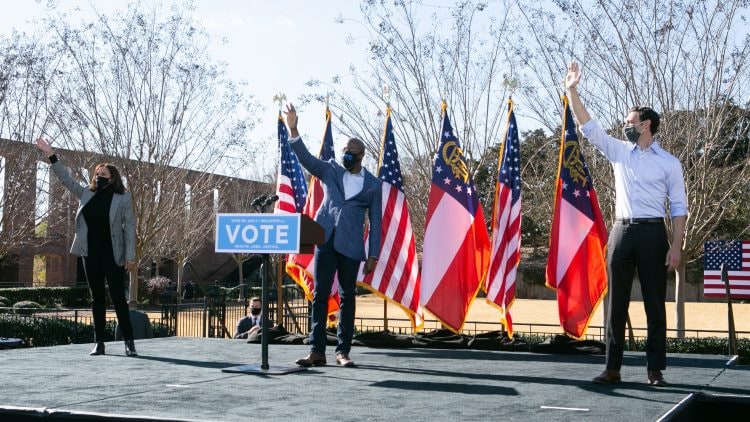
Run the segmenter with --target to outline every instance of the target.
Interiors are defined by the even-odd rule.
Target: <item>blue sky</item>
[[[275,141],[277,105],[271,100],[277,92],[283,92],[290,101],[306,91],[305,82],[312,78],[328,81],[336,74],[345,78],[350,64],[365,61],[366,47],[363,38],[349,45],[345,40],[354,26],[334,23],[338,16],[357,19],[359,0],[328,0],[319,2],[298,0],[278,1],[254,0],[195,0],[195,17],[214,38],[211,56],[227,63],[231,79],[248,81],[249,91],[265,109],[263,118],[252,135],[251,143]],[[0,33],[7,34],[14,30],[34,32],[40,27],[30,25],[31,21],[44,15],[46,0],[20,0],[4,5]],[[312,104],[300,110],[300,129],[317,143],[322,135],[324,120],[324,104]],[[104,13],[111,13],[119,8],[125,8],[127,2],[107,0],[64,0],[59,2],[58,10],[63,11],[79,8],[85,13],[95,8]],[[336,138],[337,147],[346,140]],[[143,0],[147,4],[152,0]]]

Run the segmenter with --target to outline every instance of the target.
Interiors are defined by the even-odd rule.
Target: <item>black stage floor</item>
[[[203,420],[215,421],[276,420],[366,421],[505,420],[559,420],[654,421],[665,415],[675,421],[673,409],[688,397],[698,395],[739,396],[744,402],[750,394],[750,367],[728,365],[728,356],[668,355],[667,388],[657,388],[646,385],[645,356],[641,353],[626,353],[622,383],[615,386],[598,386],[589,381],[604,368],[604,356],[545,354],[472,350],[353,348],[351,356],[358,365],[354,368],[336,367],[331,347],[328,353],[329,365],[286,375],[223,373],[222,368],[261,363],[261,345],[238,340],[175,337],[137,341],[139,358],[125,358],[122,342],[107,343],[107,356],[88,357],[91,344],[0,351],[0,420],[37,420],[41,417],[71,420]],[[293,361],[307,353],[308,346],[271,344],[268,350],[271,367],[293,367]],[[731,415],[715,415],[723,420]]]

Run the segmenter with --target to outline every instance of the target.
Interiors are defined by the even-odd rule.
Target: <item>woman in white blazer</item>
[[[96,344],[90,355],[105,355],[104,334],[106,319],[105,280],[109,287],[109,291],[123,335],[127,356],[137,356],[133,338],[133,331],[125,295],[125,285],[126,271],[135,270],[135,247],[136,237],[135,220],[130,193],[126,191],[119,172],[113,164],[103,163],[96,166],[89,185],[85,187],[73,179],[69,171],[59,160],[52,149],[50,141],[42,138],[36,140],[36,146],[49,158],[53,172],[60,181],[68,190],[79,198],[79,205],[76,215],[76,230],[70,253],[83,258],[85,272],[92,298],[92,309]]]

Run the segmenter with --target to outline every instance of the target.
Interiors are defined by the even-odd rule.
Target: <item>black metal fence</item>
[[[147,314],[157,336],[171,336],[232,338],[238,320],[246,315],[247,300],[239,298],[239,291],[209,285],[205,290],[205,297],[179,303],[175,293],[161,295],[161,304],[141,309]],[[64,344],[66,337],[69,343],[83,343],[93,341],[92,317],[89,309],[49,309],[27,310],[28,315],[14,314],[11,308],[0,308],[0,336],[22,338],[23,331],[32,326],[47,323],[48,330],[60,330],[53,341],[41,342],[38,337],[35,345]],[[274,323],[278,323],[279,305],[283,308],[281,324],[288,332],[306,334],[310,328],[310,306],[301,288],[295,284],[282,286],[280,298],[275,288],[271,291],[269,303],[269,317]],[[411,322],[406,318],[360,317],[355,319],[355,331],[360,332],[374,332],[387,330],[399,334],[412,334]],[[541,324],[516,322],[514,326],[515,332],[522,336],[541,337],[563,333],[558,324]],[[498,321],[467,321],[462,330],[462,334],[473,335],[502,329]],[[670,328],[667,335],[674,338],[681,337],[697,338],[726,336],[726,332],[718,330],[684,330],[680,332]],[[585,339],[604,340],[605,328],[601,326],[589,326]],[[113,310],[107,312],[108,332],[113,330],[117,320]],[[241,297],[261,296],[260,288],[246,288]],[[646,336],[646,328],[634,328],[634,339],[641,340]],[[424,331],[442,328],[437,321],[426,321]],[[737,332],[738,337],[750,337],[750,332]],[[60,327],[48,324],[51,320],[60,321]],[[37,327],[37,338],[41,328]]]
[[[94,341],[94,335],[93,320],[90,309],[24,309],[21,314],[11,308],[0,308],[0,337],[22,339],[27,346],[49,346],[74,343],[88,343]],[[105,333],[104,341],[110,341],[116,338],[117,321],[114,311],[109,311],[106,318]],[[155,338],[173,335],[161,322],[159,318],[149,318]]]
[[[224,289],[208,287],[204,298],[178,303],[175,296],[162,301],[159,320],[178,336],[224,338],[233,338],[237,322],[246,315],[248,302],[247,298],[255,296],[261,296],[259,288],[250,288],[243,292],[244,299],[238,299],[238,291],[228,295]],[[268,318],[276,324],[279,320],[279,306],[283,306],[281,324],[288,331],[294,333],[306,333],[309,329],[309,306],[302,290],[296,285],[286,285],[282,287],[281,301],[278,297],[278,292],[274,290],[270,296]]]

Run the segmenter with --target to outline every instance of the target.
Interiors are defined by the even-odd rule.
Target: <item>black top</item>
[[[101,191],[97,191],[88,203],[83,207],[82,212],[85,221],[88,228],[87,236],[89,252],[89,257],[94,253],[99,252],[113,257],[113,250],[111,240],[111,233],[109,219],[109,214],[114,192],[110,185]]]

